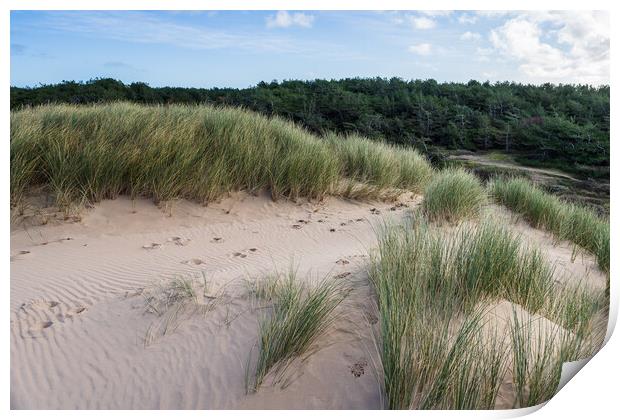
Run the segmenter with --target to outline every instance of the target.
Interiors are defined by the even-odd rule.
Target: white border
[[[2,250],[6,263],[2,267],[4,320],[1,325],[4,344],[2,348],[3,370],[1,396],[4,410],[8,411],[10,406],[9,322],[10,278],[8,259],[10,252],[9,213],[9,164],[10,27],[9,10],[71,9],[76,10],[162,10],[166,9],[189,10],[334,10],[439,10],[443,9],[468,10],[502,9],[507,10],[543,9],[610,10],[612,34],[611,51],[611,85],[616,81],[613,60],[619,56],[615,41],[616,30],[616,2],[592,0],[586,2],[547,0],[531,0],[494,2],[475,0],[464,2],[443,0],[425,1],[397,1],[393,0],[371,1],[298,0],[294,1],[276,0],[213,0],[207,1],[173,0],[92,0],[87,2],[75,0],[4,0],[2,4],[2,13],[0,17],[0,32],[3,63],[0,67],[3,83],[0,87],[4,99],[1,116],[3,179],[1,190],[5,203],[2,207]],[[618,394],[616,380],[620,372],[618,358],[620,344],[616,334],[611,336],[605,347],[542,409],[486,412],[379,412],[305,411],[286,412],[282,411],[208,411],[116,411],[112,413],[103,411],[10,411],[13,417],[80,418],[88,417],[101,418],[111,414],[118,417],[147,418],[151,419],[173,416],[200,418],[204,417],[231,418],[250,416],[254,418],[312,418],[316,416],[331,418],[350,416],[357,418],[383,415],[392,417],[441,418],[454,417],[468,419],[516,417],[534,411],[530,418],[535,419],[609,418],[616,417],[618,412]],[[617,206],[615,190],[618,168],[615,164],[618,151],[612,134],[617,133],[617,117],[611,117],[612,141],[611,190],[612,250],[618,249]],[[614,325],[617,318],[618,289],[616,272],[620,267],[612,258],[611,266],[612,278],[612,312],[610,316]],[[611,115],[615,116],[614,105],[618,100],[617,89],[611,89],[612,105]]]

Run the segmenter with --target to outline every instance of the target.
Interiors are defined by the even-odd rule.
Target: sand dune
[[[377,320],[365,269],[369,250],[376,244],[375,227],[383,217],[403,218],[420,199],[403,195],[397,203],[362,203],[331,198],[322,203],[273,202],[265,195],[255,196],[239,193],[207,208],[181,200],[162,210],[149,201],[123,198],[103,202],[84,212],[81,221],[50,223],[44,226],[13,227],[11,239],[11,408],[199,409],[208,408],[382,408],[381,388],[376,367],[379,363],[373,337],[373,326]],[[269,381],[254,395],[245,395],[244,383],[248,358],[257,339],[257,322],[261,312],[248,297],[247,281],[294,265],[301,280],[338,276],[355,283],[355,291],[345,302],[345,315],[316,346],[318,351],[291,366],[285,381],[271,385]],[[144,341],[157,316],[144,312],[143,289],[181,276],[195,278],[220,298],[209,313],[181,320],[173,332]],[[542,246],[552,260],[560,266],[558,281],[572,281],[585,278],[592,287],[605,288],[605,279],[590,256],[572,259],[573,247],[566,243],[556,244],[550,236],[512,219],[506,211],[493,206],[490,211],[497,213],[532,242]]]

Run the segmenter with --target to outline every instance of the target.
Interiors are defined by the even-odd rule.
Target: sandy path
[[[377,243],[373,228],[385,215],[402,218],[408,208],[386,203],[359,203],[331,198],[322,204],[273,202],[268,197],[239,194],[206,208],[187,202],[176,203],[170,217],[148,201],[113,200],[103,202],[87,212],[80,222],[14,230],[11,235],[11,408],[185,408],[381,408],[381,392],[374,365],[377,361],[369,322],[375,321],[365,272],[368,250]],[[290,368],[290,383],[285,389],[267,384],[257,393],[246,397],[244,387],[246,363],[257,338],[257,312],[249,303],[243,280],[289,269],[293,260],[301,279],[343,274],[357,285],[355,293],[347,302],[346,315],[316,347],[321,350]],[[143,312],[143,299],[134,292],[163,279],[203,273],[211,288],[224,292],[227,301],[205,317],[195,317],[181,324],[177,330],[144,347],[144,335],[154,317]],[[594,269],[591,257],[571,261],[572,248],[567,243],[555,246],[549,236],[512,222],[525,236],[549,249],[553,260],[563,266],[565,270],[604,288],[604,278]],[[418,201],[401,197],[401,201],[412,208]]]

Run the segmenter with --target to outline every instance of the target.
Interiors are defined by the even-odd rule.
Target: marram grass
[[[266,189],[276,198],[320,198],[328,194],[354,193],[353,189],[342,189],[344,182],[364,183],[373,186],[367,191],[377,191],[382,188],[404,188],[421,192],[432,171],[428,162],[413,150],[404,150],[355,137],[347,139],[322,138],[278,117],[269,118],[243,109],[206,106],[149,106],[126,103],[87,106],[51,105],[23,109],[11,113],[11,205],[17,207],[32,187],[42,187],[54,196],[60,207],[74,202],[95,201],[124,194],[149,197],[157,201],[185,198],[207,203],[231,191],[246,190],[251,192]]]
[[[542,190],[527,180],[519,178],[511,179],[496,179],[489,184],[490,192],[497,202],[520,214],[534,227],[548,230],[561,240],[568,240],[590,252],[596,257],[598,264],[602,271],[609,272],[610,251],[609,242],[609,221],[599,216],[590,209],[579,205],[568,203]]]
[[[585,293],[577,294],[554,284],[554,267],[547,263],[540,251],[524,244],[518,237],[492,220],[483,220],[478,224],[463,224],[449,234],[429,222],[420,214],[415,214],[405,225],[386,224],[379,230],[379,248],[372,258],[370,277],[375,290],[380,320],[377,344],[381,362],[382,384],[387,408],[396,409],[421,408],[426,409],[494,409],[500,387],[507,373],[512,372],[516,385],[515,406],[538,404],[554,395],[561,363],[594,353],[600,344],[600,329],[594,320],[600,312],[601,297]],[[548,316],[560,325],[549,334],[543,347],[532,347],[537,334],[515,321],[509,336],[484,331],[484,306],[499,300],[507,300],[520,305],[532,314]]]
[[[435,176],[426,187],[422,207],[426,215],[430,220],[455,222],[464,219],[469,219],[478,217],[487,199],[485,190],[478,179],[473,174],[462,169],[449,168],[442,171]]]
[[[295,358],[300,357],[309,352],[311,347],[327,330],[337,318],[337,307],[347,296],[349,289],[342,281],[325,279],[312,286],[307,286],[296,278],[295,272],[291,270],[285,277],[279,276],[268,278],[264,284],[259,285],[253,290],[257,298],[270,303],[269,314],[261,319],[259,327],[258,352],[254,374],[250,374],[249,366],[246,375],[246,392],[257,392],[268,374],[272,375],[274,382],[278,382],[288,366]]]

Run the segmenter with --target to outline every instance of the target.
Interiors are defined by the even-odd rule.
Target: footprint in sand
[[[153,242],[152,243],[143,245],[142,249],[151,250],[158,249],[162,247],[162,244],[161,244]]]
[[[233,256],[234,257],[246,258],[247,256],[246,254],[239,252],[235,252],[232,254]]]
[[[209,242],[215,243],[219,243],[223,242],[223,238],[219,237],[215,237]]]
[[[332,232],[336,232],[336,229],[334,228],[330,228],[329,231]]]
[[[86,307],[80,306],[68,311],[64,313],[57,314],[56,317],[59,322],[63,323],[68,320],[72,319],[76,316],[82,314],[85,310],[86,312]]]
[[[24,250],[20,251],[14,255],[11,255],[10,257],[10,261],[13,261],[19,259],[18,256],[30,254],[31,252],[29,251]]]
[[[373,214],[377,215],[381,213],[380,210],[379,210],[375,208],[371,208],[370,210],[371,214]]]
[[[33,337],[37,337],[37,334],[46,329],[50,328],[55,323],[52,321],[48,320],[46,321],[41,321],[37,322],[32,326],[28,329],[28,333]]]
[[[301,225],[295,224],[291,226],[293,229],[301,229],[302,227]]]
[[[365,369],[368,365],[368,362],[365,360],[360,360],[348,367],[350,367],[350,371],[353,376],[357,378],[361,377],[365,373]]]
[[[172,242],[176,245],[179,246],[183,246],[187,245],[190,241],[191,240],[187,238],[177,237],[179,236],[175,236],[168,238],[167,242]]]
[[[333,277],[336,279],[342,279],[347,277],[351,275],[351,272],[344,272],[340,274],[339,274]]]
[[[46,310],[54,308],[60,305],[60,302],[54,301],[39,300],[35,300],[28,303],[23,303],[20,305],[20,309],[26,312],[31,309],[38,310]]]
[[[199,265],[206,264],[205,261],[202,260],[197,258],[194,258],[180,262],[183,264],[188,264]]]
[[[348,260],[344,259],[340,259],[336,261],[336,264],[343,265],[349,264],[350,262]]]

